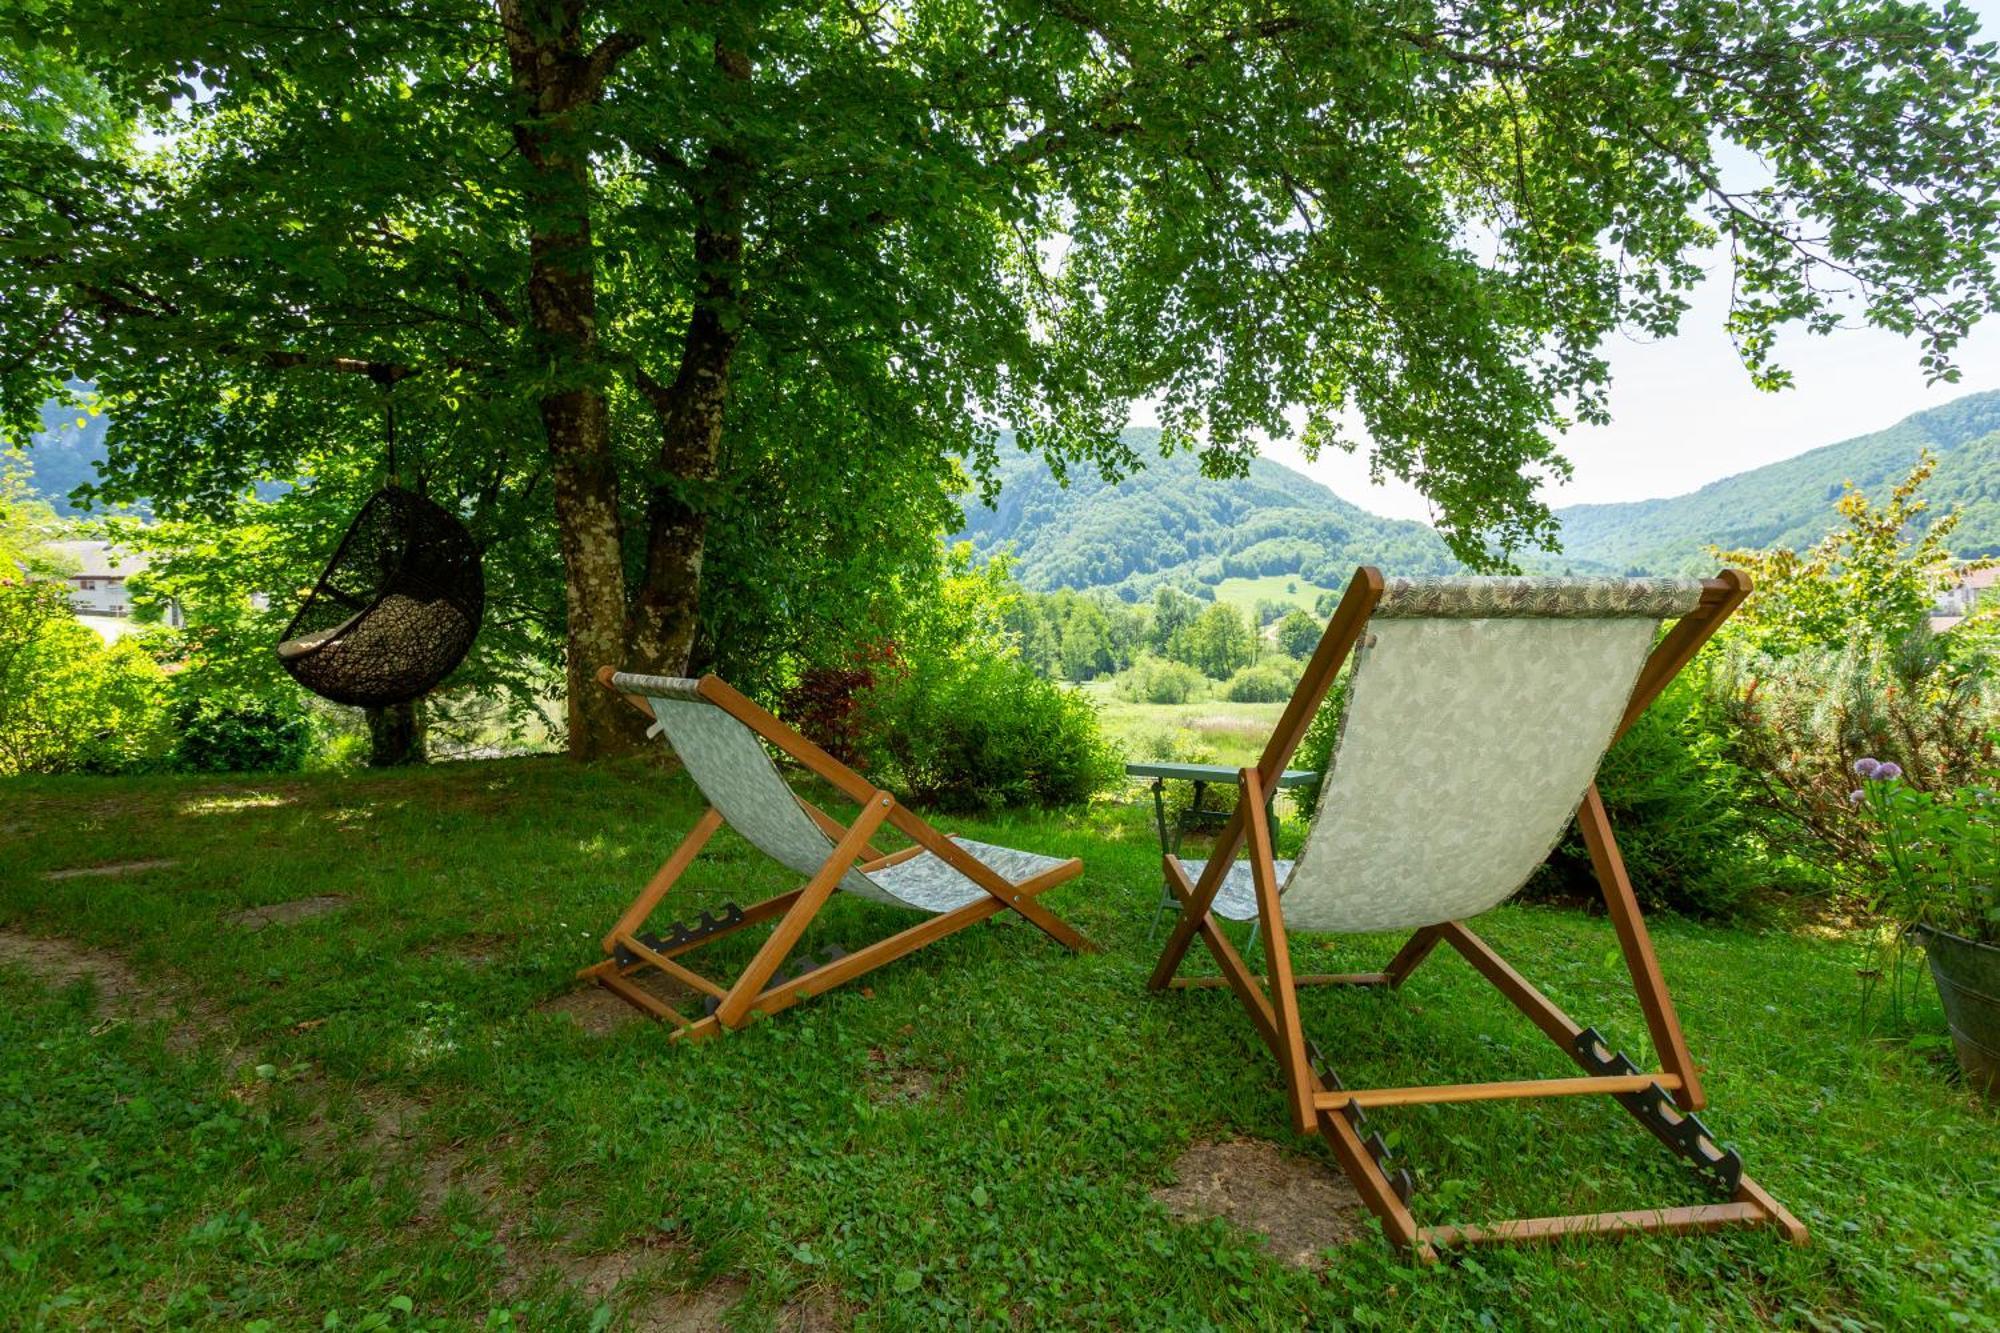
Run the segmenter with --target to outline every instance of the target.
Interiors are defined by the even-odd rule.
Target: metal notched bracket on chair
[[[1415,1176],[1408,1167],[1393,1163],[1393,1155],[1380,1131],[1366,1131],[1366,1110],[1357,1104],[1350,1103],[1340,1111],[1361,1141],[1361,1146],[1365,1149],[1400,1201],[1407,1207],[1415,1193]],[[1344,1086],[1317,1044],[1309,1040],[1306,1044],[1311,1069],[1326,1086],[1337,1091],[1344,1090]]]
[[[732,900],[722,904],[719,917],[704,908],[695,924],[689,925],[676,921],[670,922],[664,935],[649,933],[635,936],[638,942],[656,952],[680,951],[715,935],[727,933],[745,922],[744,910]],[[614,944],[614,956],[622,966],[629,966],[642,961],[638,955],[622,943]]]
[[[1744,1165],[1738,1152],[1722,1147],[1697,1115],[1676,1110],[1668,1093],[1656,1083],[1641,1090],[1613,1094],[1615,1099],[1668,1146],[1689,1161],[1699,1175],[1714,1186],[1724,1197],[1734,1197],[1741,1183]],[[1639,1067],[1622,1052],[1612,1050],[1595,1027],[1586,1027],[1578,1034],[1573,1051],[1579,1061],[1594,1072],[1609,1078],[1639,1074]]]

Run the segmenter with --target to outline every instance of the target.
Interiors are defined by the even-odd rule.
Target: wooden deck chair
[[[1207,861],[1164,858],[1168,878],[1183,906],[1149,986],[1230,987],[1281,1064],[1296,1129],[1323,1137],[1392,1241],[1429,1260],[1443,1247],[1599,1233],[1707,1230],[1733,1224],[1770,1224],[1802,1244],[1805,1228],[1748,1176],[1695,1115],[1705,1098],[1593,778],[1602,757],[1750,592],[1749,578],[1734,570],[1700,580],[1393,579],[1365,566],[1354,576],[1257,766],[1243,770],[1240,802]],[[1580,1094],[1609,1094],[1711,1185],[1721,1201],[1695,1206],[1419,1228],[1408,1206],[1411,1175],[1389,1163],[1381,1136],[1364,1128],[1369,1108]],[[1440,942],[1451,946],[1583,1069],[1582,1077],[1363,1090],[1344,1086],[1301,1029],[1296,988],[1319,983],[1400,987]],[[1573,815],[1580,827],[1662,1068],[1643,1072],[1592,1029],[1579,1026],[1460,922],[1509,899],[1555,846]],[[1297,862],[1276,860],[1264,815],[1266,790],[1291,758],[1351,650],[1355,659],[1341,734]],[[1379,974],[1294,975],[1287,932],[1354,932],[1415,931]],[[1268,976],[1252,975],[1216,919],[1261,922]],[[1221,977],[1175,977],[1197,934],[1215,957]]]
[[[1095,946],[1036,901],[1038,895],[1081,874],[1083,863],[948,837],[714,675],[695,680],[619,673],[606,666],[597,677],[653,720],[709,802],[707,810],[601,942],[607,958],[581,971],[645,1012],[675,1026],[674,1038],[703,1039],[788,1007],[1003,910],[1013,910],[1067,948],[1083,951]],[[761,853],[808,879],[802,887],[744,908],[733,904],[657,933],[645,932],[646,923],[719,826],[726,822]],[[930,913],[930,918],[864,948],[782,968],[806,929],[836,889],[885,905]],[[773,918],[777,924],[738,976],[725,985],[689,967],[686,955],[705,943]],[[843,825],[790,790],[763,744],[792,758],[860,807],[852,824]],[[632,980],[653,969],[704,997],[704,1015],[683,1014]],[[914,840],[915,846],[884,856],[869,840],[886,823]]]

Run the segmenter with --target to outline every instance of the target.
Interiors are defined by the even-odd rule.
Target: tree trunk
[[[370,737],[370,766],[378,768],[420,764],[426,762],[425,721],[421,699],[401,704],[365,710]]]
[[[703,270],[702,288],[691,316],[681,365],[673,385],[651,393],[661,423],[660,469],[672,481],[655,487],[649,496],[645,578],[634,604],[628,642],[631,658],[650,669],[679,675],[688,669],[699,621],[699,600],[707,522],[700,489],[715,476],[730,387],[730,363],[739,338],[733,329],[734,271],[741,252],[740,229],[714,230],[704,227],[697,234],[696,253]]]
[[[715,476],[731,385],[731,364],[744,318],[741,287],[743,240],[742,198],[749,166],[742,152],[726,145],[714,145],[694,189],[696,286],[680,367],[670,387],[641,379],[661,425],[659,468],[670,480],[649,494],[645,577],[634,603],[627,643],[631,658],[657,671],[684,675],[692,657],[699,624],[699,605],[707,522],[702,491]],[[748,57],[719,40],[714,51],[717,68],[732,82],[745,82],[751,76]]]
[[[550,447],[556,515],[566,574],[568,750],[572,758],[587,759],[633,747],[642,736],[629,711],[593,680],[599,666],[620,664],[625,644],[626,599],[618,486],[597,352],[595,268],[590,212],[594,189],[587,136],[578,133],[574,120],[597,100],[610,67],[638,41],[617,34],[587,52],[582,45],[583,0],[498,0],[518,114],[513,135],[529,168],[525,193],[530,234],[529,323],[534,362],[549,378],[538,407]]]

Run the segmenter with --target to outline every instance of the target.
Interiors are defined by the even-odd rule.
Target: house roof
[[[149,560],[145,553],[125,548],[114,547],[111,543],[100,541],[63,541],[48,544],[47,549],[56,554],[64,566],[72,571],[68,577],[125,578],[148,567]]]

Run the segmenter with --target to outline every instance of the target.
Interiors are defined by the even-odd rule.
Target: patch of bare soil
[[[133,1007],[151,1002],[151,996],[133,971],[119,957],[104,951],[92,950],[63,939],[28,935],[12,931],[0,931],[0,963],[18,966],[46,985],[62,987],[87,978],[95,985],[99,1002],[108,1007]]]
[[[178,863],[172,859],[147,859],[133,861],[63,869],[46,872],[43,879],[57,881],[89,877],[110,877],[141,873],[152,870],[172,867]]]
[[[728,1328],[724,1317],[743,1297],[747,1284],[740,1279],[724,1278],[692,1291],[670,1293],[653,1299],[633,1309],[619,1326],[634,1333],[720,1333]]]
[[[511,942],[511,937],[498,934],[471,934],[440,941],[424,947],[420,952],[423,958],[455,961],[469,968],[481,968],[489,966],[504,956]]]
[[[470,1164],[456,1151],[424,1158],[418,1170],[418,1185],[421,1199],[420,1218],[431,1221],[442,1214],[445,1202],[455,1192],[462,1192],[475,1200],[489,1213],[498,1212],[496,1235],[503,1239],[518,1232],[518,1220],[502,1202],[504,1183],[497,1168],[488,1164]]]
[[[609,1253],[567,1256],[556,1261],[557,1265],[572,1284],[578,1287],[591,1304],[607,1300],[619,1289],[635,1280],[653,1276],[668,1266],[674,1256],[686,1253],[686,1247],[666,1232],[657,1232]]]
[[[247,909],[224,918],[230,923],[253,933],[278,925],[287,925],[329,914],[343,907],[349,901],[344,895],[320,895]]]
[[[62,938],[34,936],[15,931],[0,930],[0,964],[20,967],[48,987],[65,987],[87,979],[94,989],[97,1009],[108,1022],[172,1016],[177,997],[186,1016],[170,1031],[169,1042],[180,1049],[195,1044],[202,1030],[221,1027],[221,1019],[212,1009],[161,984],[148,984],[117,954],[84,946]]]
[[[905,1062],[893,1052],[877,1047],[868,1052],[869,1065],[865,1087],[869,1100],[879,1106],[909,1105],[927,1100],[949,1085],[951,1075]]]
[[[851,1311],[834,1297],[816,1291],[796,1299],[786,1305],[779,1315],[777,1326],[781,1333],[844,1333],[854,1323]]]
[[[565,1015],[591,1036],[603,1036],[637,1023],[651,1021],[650,1016],[604,987],[590,982],[582,987],[542,1002],[536,1006],[537,1011]],[[629,979],[633,984],[690,1017],[700,1016],[699,1000],[692,991],[658,972],[648,972]]]
[[[1152,1197],[1182,1221],[1220,1217],[1264,1237],[1266,1252],[1295,1267],[1320,1267],[1323,1250],[1348,1243],[1365,1233],[1366,1209],[1348,1183],[1332,1165],[1290,1153],[1270,1142],[1246,1140],[1195,1143],[1174,1163],[1177,1183],[1154,1191]]]

